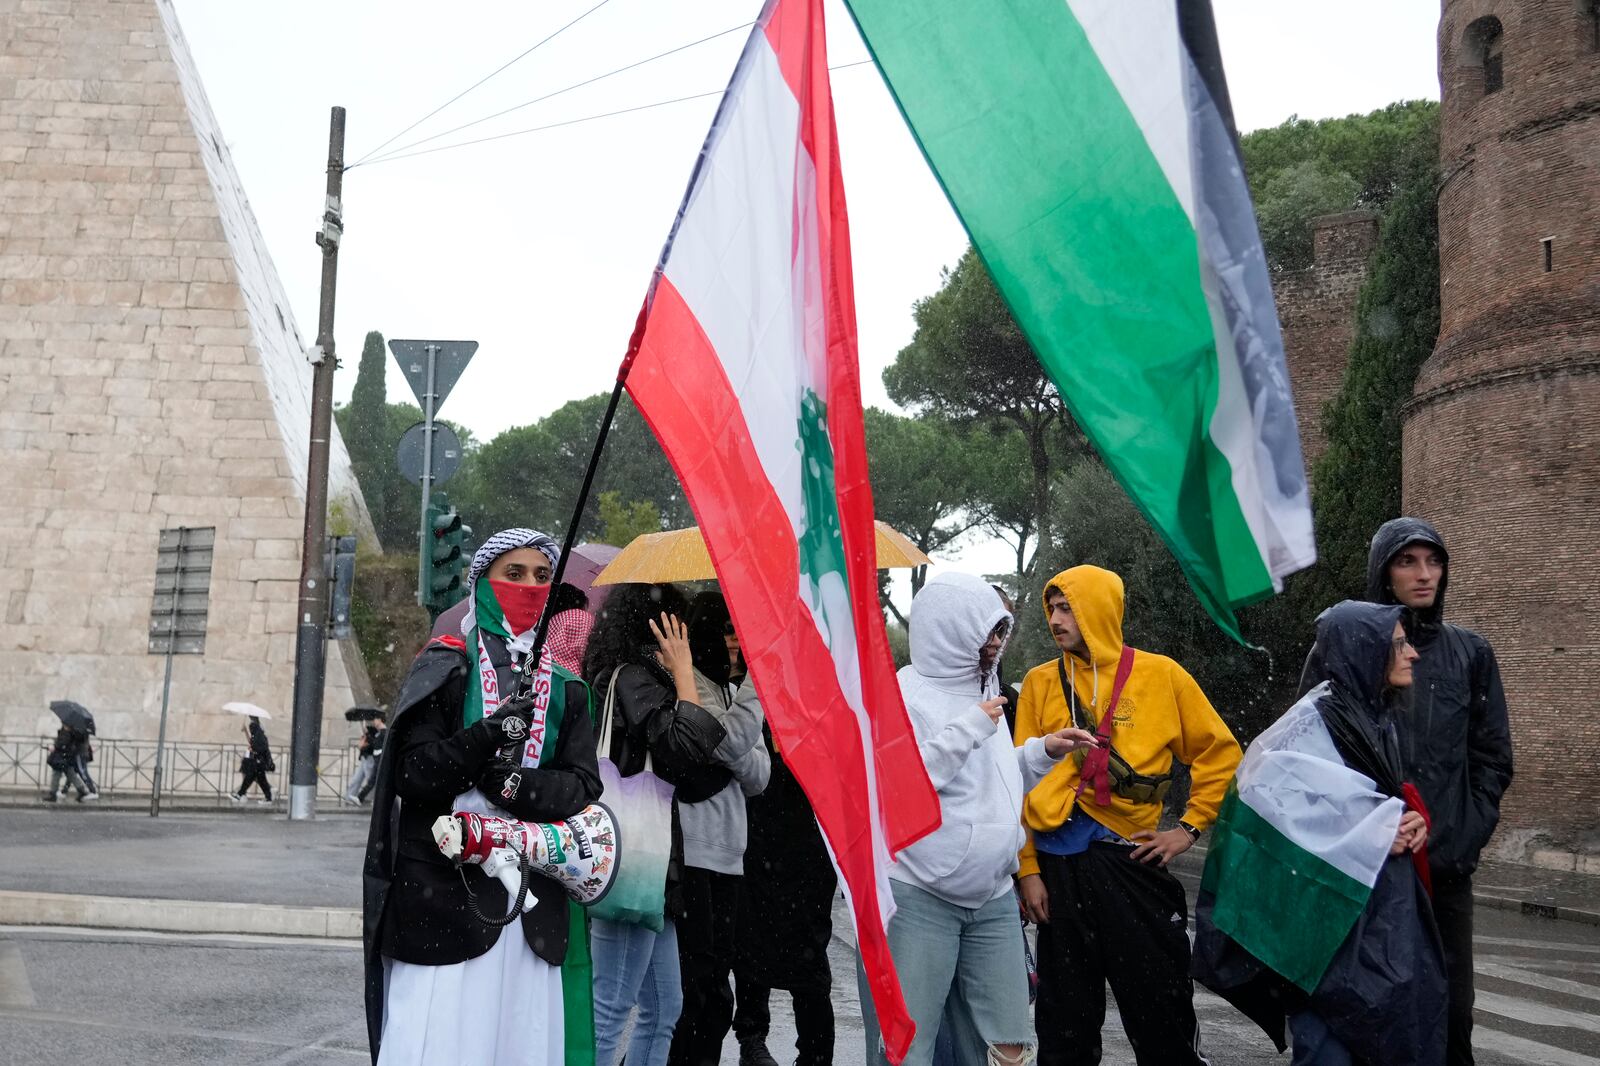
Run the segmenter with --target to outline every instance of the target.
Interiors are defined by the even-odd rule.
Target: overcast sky
[[[483,438],[610,387],[652,269],[717,101],[708,97],[358,168],[344,178],[345,238],[340,257],[336,341],[345,366],[335,385],[339,400],[349,397],[363,336],[478,339],[481,349],[442,411]],[[752,20],[761,0],[605,0],[438,5],[401,0],[176,0],[179,17],[305,339],[315,336],[320,254],[312,240],[321,213],[329,106],[348,108],[347,160],[354,161],[574,18],[582,20],[392,144],[386,152]],[[1345,0],[1336,6],[1292,0],[1214,0],[1236,116],[1242,130],[1277,124],[1291,115],[1313,118],[1367,111],[1401,99],[1438,98],[1433,42],[1439,5],[1423,0]],[[835,71],[833,85],[851,222],[865,401],[886,406],[880,373],[911,336],[911,303],[934,290],[967,241],[871,64]],[[748,31],[739,30],[420,146],[431,148],[722,89]],[[841,0],[828,0],[830,62],[845,65],[868,56]],[[391,363],[389,399],[412,398]]]

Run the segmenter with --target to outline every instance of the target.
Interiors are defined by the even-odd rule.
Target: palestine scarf
[[[530,547],[540,550],[555,567],[560,557],[559,545],[549,536],[530,529],[518,528],[498,532],[477,549],[468,572],[468,595],[473,607],[463,617],[462,632],[478,666],[465,690],[463,725],[468,726],[494,713],[505,694],[489,652],[491,642],[501,642],[524,669],[538,623],[551,591],[551,586],[526,586],[484,578],[495,559],[510,551]],[[596,1059],[592,991],[593,973],[586,912],[580,907],[569,905],[568,953],[561,971],[563,995],[565,1066],[594,1066]],[[548,642],[534,680],[535,706],[521,765],[538,768],[546,752],[553,752],[563,713],[568,672],[554,667]]]

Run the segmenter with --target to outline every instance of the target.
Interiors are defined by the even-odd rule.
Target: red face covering
[[[490,579],[489,583],[512,634],[522,634],[533,628],[537,623],[549,598],[551,585],[529,585],[494,579]]]

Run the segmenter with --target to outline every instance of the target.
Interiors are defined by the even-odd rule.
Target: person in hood
[[[599,798],[601,789],[588,688],[581,680],[546,658],[527,696],[519,688],[560,550],[550,537],[529,529],[509,529],[493,535],[475,554],[468,572],[469,612],[463,616],[461,635],[445,634],[430,641],[414,661],[395,702],[378,772],[364,873],[364,924],[369,1042],[377,1066],[430,1066],[470,1062],[487,1066],[562,1066],[567,1054],[562,965],[588,962],[583,919],[559,883],[534,872],[528,879],[532,908],[498,929],[474,915],[509,916],[516,900],[478,865],[458,865],[441,855],[431,831],[436,819],[460,810],[539,823],[571,818]]]
[[[1373,536],[1367,568],[1366,600],[1408,608],[1411,638],[1419,655],[1414,682],[1398,709],[1396,722],[1405,777],[1416,784],[1433,820],[1428,845],[1435,917],[1444,947],[1450,989],[1449,1066],[1471,1066],[1474,993],[1472,933],[1473,913],[1472,877],[1483,849],[1498,823],[1501,800],[1513,776],[1512,744],[1504,692],[1494,652],[1486,639],[1471,630],[1444,622],[1444,599],[1449,581],[1449,554],[1436,527],[1412,516],[1387,521]],[[1322,648],[1314,645],[1303,672],[1299,691],[1303,694],[1328,677]]]
[[[1394,713],[1402,693],[1413,685],[1418,654],[1407,639],[1400,606],[1344,601],[1318,617],[1317,637],[1326,678],[1260,737],[1246,760],[1253,772],[1239,781],[1240,797],[1278,812],[1278,827],[1291,826],[1296,839],[1334,841],[1347,858],[1379,871],[1370,896],[1313,988],[1305,992],[1287,975],[1276,973],[1213,923],[1213,895],[1204,885],[1228,876],[1227,846],[1212,850],[1197,909],[1195,950],[1197,979],[1255,1019],[1283,1051],[1285,1020],[1293,1043],[1292,1066],[1442,1066],[1445,1060],[1446,991],[1444,961],[1427,894],[1426,807],[1404,777]],[[1357,791],[1343,793],[1318,763],[1340,764],[1362,776]],[[1387,808],[1396,825],[1392,841],[1367,829]],[[1262,906],[1296,907],[1292,892],[1288,899],[1262,899]],[[1306,800],[1307,781],[1329,782],[1318,789],[1315,803]]]
[[[1070,752],[1094,745],[1093,734],[1067,724],[1014,746],[1004,727],[997,666],[1014,620],[989,584],[971,575],[948,573],[931,578],[914,600],[909,620],[910,664],[899,672],[900,686],[928,775],[939,795],[941,819],[938,829],[901,852],[888,873],[897,910],[888,926],[888,942],[917,1033],[904,1063],[925,1066],[931,1062],[943,1023],[951,1025],[954,1056],[960,1063],[1021,1064],[1031,1060],[1025,955],[1012,878],[1024,838],[1020,819],[1024,795]],[[870,1062],[886,1062],[863,969],[858,971]]]
[[[1018,699],[1017,743],[1075,726],[1095,732],[1100,745],[1060,764],[1029,794],[1022,812],[1029,834],[1020,858],[1019,888],[1027,917],[1039,925],[1036,1018],[1041,1064],[1099,1063],[1108,981],[1139,1066],[1202,1064],[1193,1005],[1185,891],[1165,865],[1188,848],[1214,820],[1241,755],[1240,747],[1193,678],[1175,660],[1123,644],[1124,587],[1120,576],[1085,564],[1061,572],[1044,588],[1043,609],[1062,656],[1029,671]],[[1158,830],[1175,759],[1189,766],[1192,788],[1183,818],[1175,828]]]
[[[597,918],[592,922],[594,951],[594,1004],[597,1066],[615,1066],[630,1017],[634,1020],[625,1053],[627,1066],[665,1066],[684,1000],[676,926],[689,915],[685,890],[685,843],[679,806],[711,799],[726,788],[734,774],[716,758],[728,731],[701,702],[688,631],[682,620],[688,613],[684,595],[673,585],[626,584],[615,586],[605,602],[586,649],[583,672],[597,691],[614,692],[613,734],[607,755],[624,779],[648,770],[673,788],[671,857],[664,887],[664,921],[659,933],[647,926]]]
[[[748,831],[746,799],[765,790],[771,774],[771,756],[763,740],[764,714],[752,682],[747,678],[736,690],[732,681],[733,658],[726,635],[734,628],[722,594],[708,591],[696,596],[689,606],[688,633],[700,703],[727,731],[713,755],[733,776],[725,787],[709,799],[679,805],[684,864],[682,884],[683,917],[678,923],[678,942],[684,1004],[672,1040],[668,1066],[717,1066],[735,1011],[732,975],[737,950],[737,925]]]

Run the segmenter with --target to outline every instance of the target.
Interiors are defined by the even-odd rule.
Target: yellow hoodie
[[[1114,713],[1111,738],[1114,748],[1139,774],[1155,776],[1169,772],[1174,758],[1190,766],[1192,784],[1184,821],[1199,829],[1207,828],[1214,819],[1241,756],[1241,748],[1193,678],[1171,658],[1136,649],[1132,669]],[[1058,574],[1044,590],[1058,589],[1067,597],[1090,657],[1066,656],[1081,715],[1087,711],[1097,725],[1110,699],[1123,642],[1124,585],[1118,574],[1083,564]],[[1073,725],[1055,659],[1028,672],[1018,701],[1015,742],[1045,735]],[[1073,811],[1079,776],[1078,760],[1066,757],[1026,796],[1022,815],[1029,830],[1050,831],[1064,825]],[[1160,804],[1135,803],[1112,793],[1110,806],[1097,806],[1086,788],[1085,812],[1123,837],[1157,827],[1162,810]],[[1039,873],[1031,834],[1020,855],[1019,877]]]

